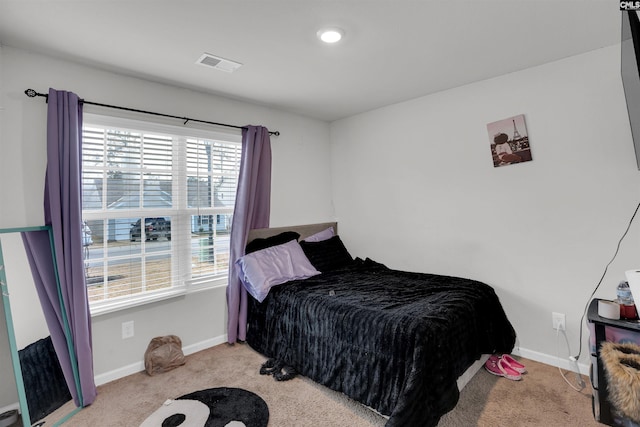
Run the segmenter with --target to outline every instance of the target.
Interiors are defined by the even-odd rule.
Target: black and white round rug
[[[244,427],[266,427],[268,423],[269,413],[267,405],[261,397],[254,393],[243,389],[222,387],[197,391],[180,397],[174,400],[168,400],[142,423],[140,427]]]

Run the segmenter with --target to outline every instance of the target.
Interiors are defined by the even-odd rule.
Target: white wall
[[[46,106],[43,98],[29,99],[23,93],[29,87],[45,94],[50,88],[73,91],[86,100],[238,125],[260,124],[281,132],[280,137],[272,137],[273,166],[271,226],[330,221],[334,216],[331,200],[329,130],[327,123],[268,108],[129,77],[4,46],[0,54],[2,125],[0,137],[0,228],[43,225],[42,205],[45,166]],[[226,331],[226,302],[224,289],[216,289],[93,318],[94,361],[95,373],[99,378],[108,379],[139,363],[151,338],[158,335],[175,334],[182,338],[184,346],[193,349],[222,340]],[[121,340],[121,323],[131,320],[135,321],[135,338]],[[0,350],[0,379],[8,375],[8,353],[4,345]],[[114,110],[102,110],[87,105],[84,111],[114,114]],[[0,408],[17,400],[4,401],[0,392]],[[2,380],[2,392],[9,384]]]
[[[333,190],[335,209],[341,232],[354,256],[368,256],[394,268],[467,277],[484,281],[495,288],[517,332],[520,354],[553,364],[559,349],[551,320],[552,311],[566,313],[571,355],[577,354],[580,317],[640,198],[640,173],[637,168],[620,76],[619,45],[571,58],[391,106],[332,123]],[[494,169],[485,124],[524,113],[534,161]],[[624,278],[624,270],[640,266],[639,221],[638,217],[596,296],[614,299],[616,283]],[[566,361],[566,343],[560,336],[560,354]],[[582,365],[587,363],[588,350],[583,340]]]

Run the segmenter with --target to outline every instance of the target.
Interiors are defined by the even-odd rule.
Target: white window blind
[[[164,296],[188,291],[191,286],[205,286],[226,281],[228,269],[229,240],[241,155],[239,136],[89,115],[84,115],[82,165],[83,218],[85,225],[85,272],[92,312],[144,302]]]
[[[238,179],[241,155],[241,148],[240,144],[191,138],[187,142],[187,182],[189,187],[187,204],[191,215],[192,232],[204,237],[199,240],[200,248],[198,254],[193,256],[192,265],[192,278],[228,272],[228,235],[230,231]],[[215,240],[222,241],[222,236],[227,236],[225,240],[226,244],[224,253],[215,254]]]

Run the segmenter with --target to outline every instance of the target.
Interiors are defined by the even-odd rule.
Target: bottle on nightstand
[[[617,287],[617,298],[616,302],[620,305],[620,319],[637,319],[637,314],[635,304],[633,298],[629,285],[627,281],[621,281]]]

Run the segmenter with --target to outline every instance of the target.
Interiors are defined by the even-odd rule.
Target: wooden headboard
[[[294,231],[300,234],[299,240],[302,240],[316,233],[324,230],[330,227],[334,227],[334,233],[338,235],[337,222],[327,222],[323,223],[291,226],[270,228],[256,229],[250,230],[249,233],[247,243],[248,243],[257,238],[264,238],[276,235],[285,231]]]

